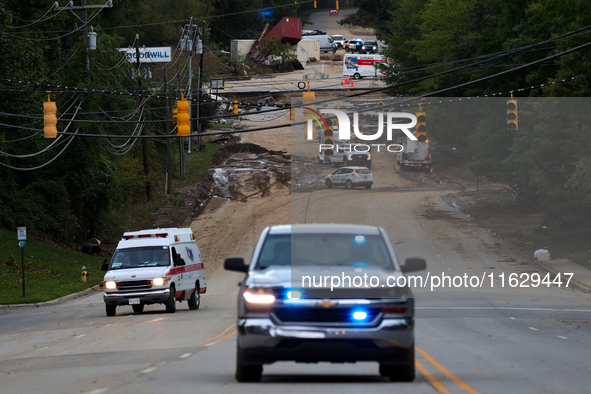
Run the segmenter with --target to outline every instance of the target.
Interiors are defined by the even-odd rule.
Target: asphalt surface
[[[544,272],[517,255],[444,203],[440,196],[454,191],[443,188],[431,189],[410,185],[392,168],[391,157],[377,157],[373,176],[380,181],[371,189],[335,189],[291,194],[291,221],[298,222],[366,223],[385,227],[401,259],[417,255],[428,259],[428,271],[420,275],[476,276],[488,278],[482,287],[415,288],[417,315],[416,323],[417,379],[411,383],[392,383],[380,377],[376,363],[340,364],[312,364],[278,363],[265,367],[262,382],[253,384],[239,384],[234,381],[236,285],[242,275],[217,269],[208,281],[208,294],[203,296],[201,310],[191,312],[186,304],[179,305],[175,314],[166,314],[163,306],[150,306],[141,314],[134,314],[129,306],[118,308],[116,317],[106,317],[100,292],[80,297],[59,305],[0,311],[0,393],[126,393],[170,391],[177,392],[294,392],[333,392],[356,393],[361,391],[415,393],[527,393],[588,392],[590,361],[588,350],[591,345],[589,294],[554,285],[535,288],[512,287],[499,281],[499,274]],[[237,254],[245,246],[239,244],[226,254]],[[403,185],[398,192],[391,185]],[[492,286],[488,279],[493,274]]]

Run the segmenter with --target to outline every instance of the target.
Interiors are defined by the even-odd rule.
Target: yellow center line
[[[218,343],[227,339],[233,336],[237,333],[237,330],[234,330],[234,331],[227,335],[215,341],[208,343],[208,345],[212,345],[216,343]]]
[[[415,365],[419,370],[429,381],[434,388],[442,394],[454,394],[433,375],[419,360],[415,359]]]
[[[222,336],[235,327],[236,324],[234,323],[219,334],[214,337],[204,341],[200,342],[199,345],[200,345],[213,341]]]
[[[468,393],[473,394],[480,394],[480,393],[455,375],[439,363],[431,356],[425,351],[415,347],[416,350],[435,367],[453,381],[460,388]]]

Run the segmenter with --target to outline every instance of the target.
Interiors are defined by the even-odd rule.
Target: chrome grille
[[[138,281],[127,281],[117,282],[117,288],[118,290],[127,291],[148,290],[152,288],[152,286],[151,281],[147,280],[140,280]]]

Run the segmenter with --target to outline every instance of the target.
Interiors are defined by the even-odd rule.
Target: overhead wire
[[[53,4],[40,18],[35,21],[26,21],[16,17],[3,10],[2,11],[13,18],[23,21],[30,24],[20,26],[16,26],[1,24],[0,25],[1,26],[9,28],[16,29],[25,28],[33,25],[34,24],[42,22],[53,18],[60,14],[64,9],[60,10],[55,14],[47,18],[43,19],[46,15],[50,13],[54,8]]]
[[[55,40],[63,38],[68,36],[80,30],[89,24],[93,19],[97,17],[100,12],[105,8],[108,3],[108,0],[103,6],[92,14],[82,25],[71,31],[63,35],[56,37],[46,38],[40,39],[24,37],[19,36],[15,34],[2,31],[0,31],[0,34],[11,36],[20,39],[30,41],[42,42]],[[40,34],[44,32],[38,32],[32,31],[34,32],[21,32],[23,33],[32,34],[30,33]]]
[[[389,107],[393,105],[419,99],[423,97],[428,97],[454,90],[488,80],[538,64],[544,61],[554,59],[577,51],[591,46],[591,41],[584,44],[556,54],[498,73],[450,87],[427,93],[410,98],[403,99],[394,104],[390,103],[376,106],[370,109],[360,110],[357,113],[361,113]],[[191,136],[201,136],[250,132],[273,129],[288,127],[298,124],[305,124],[305,122],[298,122],[294,123],[289,123],[265,127],[225,131],[210,133],[192,133]],[[414,81],[409,81],[375,90],[381,91],[412,82]],[[361,96],[368,93],[358,93],[338,99],[343,100]],[[315,105],[335,101],[335,99],[315,101]],[[86,134],[83,136],[92,137],[96,137],[101,135]],[[127,136],[110,136],[114,138],[127,138]],[[137,138],[154,137],[152,136],[138,136]],[[161,123],[158,121],[151,121],[151,123]],[[201,120],[214,117],[207,117],[205,118],[199,118]],[[297,105],[296,108],[303,107],[303,105]],[[157,137],[160,138],[166,138],[167,136]],[[224,117],[232,117],[230,114]]]
[[[497,56],[453,69],[415,79],[411,81],[407,81],[392,85],[346,96],[348,98],[358,97],[364,95],[398,87],[412,83],[416,83],[420,81],[454,72],[471,67],[506,56],[552,41],[570,36],[578,32],[588,30],[591,26],[585,27],[545,41],[519,48]],[[590,44],[583,45],[561,53],[519,66],[507,71],[512,72],[532,65],[541,63],[572,52],[576,51],[585,47]],[[224,116],[219,116],[201,117],[200,120],[224,117],[235,117],[235,115],[226,115]],[[114,123],[109,121],[92,121],[88,120],[83,122],[94,123]],[[169,120],[153,120],[148,122],[141,121],[147,123],[157,123],[166,122]],[[6,116],[19,116],[14,114],[0,113]],[[332,99],[316,102],[319,103],[332,101]],[[269,112],[276,111],[276,109],[271,110],[263,112]],[[501,75],[506,72],[502,72],[494,75]],[[470,81],[468,84],[474,83],[474,81]],[[467,86],[466,84],[456,86]],[[482,78],[476,81],[482,81]],[[19,117],[28,117],[22,115]]]
[[[73,141],[79,130],[80,129],[76,129],[75,133],[70,133],[71,135],[67,144],[59,153],[47,162],[41,165],[35,167],[23,168],[16,167],[0,162],[0,165],[9,168],[16,170],[23,171],[27,171],[36,170],[44,167],[48,165],[57,159],[68,147],[72,141]]]
[[[62,135],[58,135],[54,141],[49,145],[40,151],[31,154],[19,155],[15,155],[2,151],[0,151],[0,155],[15,158],[27,158],[36,156],[45,152],[49,150],[58,145],[60,145],[58,143]],[[69,127],[71,123],[70,121],[64,130],[65,133]],[[73,119],[76,115],[76,112],[73,116]],[[81,107],[79,106],[76,108],[78,109]]]
[[[51,74],[45,77],[46,78],[48,79],[54,75],[62,69],[65,65],[69,63],[69,62],[76,54],[79,51],[80,47],[78,46],[69,58],[56,70]]]

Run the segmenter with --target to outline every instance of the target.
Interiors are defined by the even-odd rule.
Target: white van
[[[206,286],[203,262],[191,228],[165,228],[126,232],[119,243],[110,263],[105,260],[101,269],[107,271],[104,277],[104,299],[107,316],[115,316],[117,306],[131,305],[135,313],[142,313],[145,305],[158,303],[165,304],[167,312],[174,313],[176,309],[176,301],[187,301],[190,310],[198,310],[200,303],[200,294],[206,293]]]
[[[352,77],[355,79],[359,79],[365,77],[382,77],[387,74],[375,68],[376,63],[385,63],[386,59],[384,55],[368,54],[345,54],[343,60],[343,72],[344,76]]]
[[[320,51],[326,53],[332,50],[332,39],[323,32],[317,31],[302,31],[302,40],[320,40]],[[316,33],[323,33],[325,34],[314,34]]]

